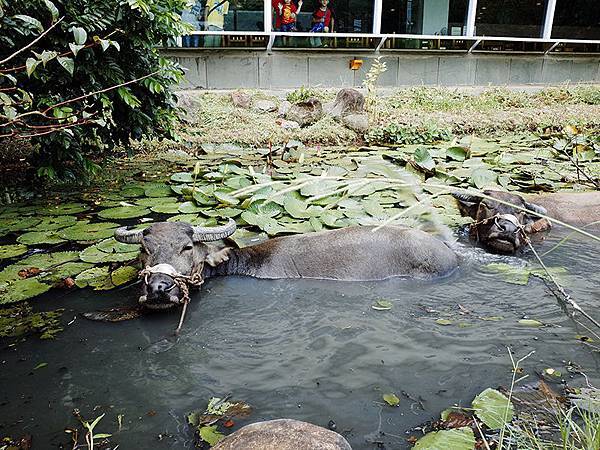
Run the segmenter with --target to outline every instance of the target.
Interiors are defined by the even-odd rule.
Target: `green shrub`
[[[306,101],[307,100],[312,97],[316,97],[317,95],[313,89],[302,86],[301,87],[287,94],[286,98],[290,103],[294,104]]]
[[[405,126],[392,123],[385,126],[378,127],[370,131],[366,137],[367,142],[375,144],[397,144],[401,145],[412,144],[428,144],[440,141],[449,140],[452,136],[451,130],[443,129],[434,124],[429,124],[422,126]]]
[[[150,137],[174,137],[177,118],[176,99],[169,89],[181,80],[182,72],[178,65],[159,56],[157,47],[186,32],[188,27],[181,21],[180,14],[187,0],[0,0],[0,94],[0,133],[0,137],[31,139],[39,152],[30,159],[39,176],[56,179],[79,180],[97,167],[91,161],[119,145],[127,145],[131,138]]]

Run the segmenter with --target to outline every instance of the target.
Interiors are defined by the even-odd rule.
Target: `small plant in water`
[[[368,71],[362,84],[367,89],[367,95],[365,101],[365,106],[367,111],[370,115],[373,123],[377,123],[379,115],[376,86],[377,88],[377,83],[381,75],[387,71],[387,67],[385,62],[381,61],[381,57],[377,57]]]
[[[102,441],[112,436],[111,434],[103,433],[96,433],[93,431],[105,414],[100,415],[90,422],[85,420],[81,415],[79,409],[74,409],[73,413],[74,415],[84,427],[83,433],[85,442],[81,444],[79,442],[79,438],[80,430],[76,428],[67,428],[64,432],[71,434],[73,446],[71,450],[85,449],[94,450],[95,441]]]

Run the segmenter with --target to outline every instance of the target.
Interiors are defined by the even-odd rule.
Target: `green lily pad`
[[[65,215],[58,216],[44,217],[39,223],[29,228],[28,227],[28,231],[55,231],[73,225],[77,222],[77,218],[75,216]]]
[[[463,161],[469,156],[469,149],[464,147],[456,146],[452,146],[454,147],[449,147],[446,151],[446,157],[453,160],[462,162]]]
[[[54,244],[65,242],[67,241],[60,237],[56,232],[38,231],[31,231],[21,235],[17,238],[17,242],[27,245]]]
[[[19,261],[4,268],[0,273],[0,284],[13,281],[20,279],[19,274],[21,270],[32,268],[36,268],[43,272],[46,272],[57,266],[71,261],[75,261],[79,259],[78,252],[55,252],[51,253],[37,253],[29,256]]]
[[[193,225],[212,227],[218,225],[218,221],[214,218],[205,218],[200,216],[196,214],[179,214],[181,215],[172,216],[167,219],[167,222],[184,222]]]
[[[219,201],[219,203],[229,206],[234,206],[238,204],[239,204],[240,200],[237,198],[231,195],[227,192],[216,190],[215,189],[214,194],[215,198]]]
[[[111,222],[89,223],[84,221],[80,221],[74,226],[59,230],[59,236],[68,240],[82,242],[93,242],[108,238],[113,236],[115,230],[119,225]]]
[[[501,275],[503,280],[508,283],[520,285],[527,285],[529,281],[530,271],[528,268],[515,266],[504,263],[490,263],[482,268],[487,271],[492,273],[496,273]]]
[[[150,210],[142,206],[134,205],[130,206],[123,206],[112,208],[105,209],[99,212],[98,216],[105,219],[125,219],[141,217],[149,214]]]
[[[258,244],[265,241],[269,238],[267,234],[263,232],[256,232],[241,228],[237,228],[233,235],[229,236],[228,239],[234,241],[238,248],[245,247]]]
[[[143,187],[135,185],[127,185],[120,191],[120,195],[125,198],[132,198],[141,197],[146,194],[145,193],[145,189]]]
[[[36,209],[36,213],[43,215],[69,215],[81,213],[86,211],[90,209],[88,205],[81,203],[64,203],[66,204],[53,205],[49,205],[42,207]]]
[[[188,201],[178,205],[178,212],[182,213],[183,214],[196,214],[202,211],[203,208],[197,206],[194,202]]]
[[[111,238],[89,247],[80,252],[80,259],[85,262],[96,263],[119,262],[135,260],[139,255],[139,245],[135,244],[126,244],[118,242],[113,238]]]
[[[0,260],[7,259],[23,255],[25,253],[28,251],[28,246],[21,244],[10,244],[8,245],[0,245]]]
[[[414,155],[414,163],[418,168],[427,172],[431,172],[435,169],[436,164],[428,150],[424,147],[420,147],[415,150]]]
[[[417,441],[413,448],[420,450],[473,450],[475,446],[476,442],[474,434],[470,427],[463,427],[449,430],[444,430],[428,433]]]
[[[32,298],[46,292],[51,289],[50,285],[41,282],[35,278],[29,278],[25,279],[20,279],[14,280],[10,283],[0,284],[0,304],[8,304],[18,302]]]
[[[520,325],[528,327],[540,327],[544,326],[544,323],[534,319],[521,319],[518,321],[519,325]]]
[[[80,273],[94,266],[92,264],[84,262],[67,262],[56,267],[51,270],[48,274],[37,277],[42,281],[47,283],[54,284],[58,283],[67,278],[74,277]]]
[[[179,203],[168,203],[164,204],[158,205],[151,207],[152,211],[156,213],[165,214],[178,214],[180,205]]]
[[[512,420],[514,413],[514,409],[512,404],[506,396],[500,392],[494,389],[488,388],[473,399],[472,405],[478,418],[482,420],[490,429],[499,429]]]
[[[479,189],[482,189],[490,187],[496,186],[497,182],[497,174],[493,171],[488,169],[482,168],[477,168],[472,171],[471,178],[472,184]]]
[[[121,267],[110,273],[108,265],[101,267],[94,267],[82,272],[75,278],[75,283],[79,288],[90,287],[96,290],[109,290],[126,283],[137,278],[138,271],[135,267],[129,266]]]
[[[286,196],[285,200],[283,205],[286,212],[292,217],[298,219],[305,219],[310,218],[312,214],[308,210],[308,206],[306,202],[293,197],[294,196]]]
[[[173,194],[171,187],[165,184],[159,184],[151,184],[145,188],[145,195],[148,197],[167,197]]]
[[[170,180],[177,183],[192,183],[194,179],[194,177],[192,173],[184,172],[177,172],[179,173],[175,173],[171,176]]]
[[[218,431],[216,424],[211,426],[205,426],[199,427],[198,431],[200,438],[211,446],[214,446],[225,437],[223,434]]]
[[[451,325],[454,323],[450,320],[446,319],[437,319],[435,322],[439,325],[446,326]]]
[[[144,198],[136,200],[136,205],[147,207],[151,207],[160,205],[164,205],[177,204],[178,202],[177,197],[156,197],[154,198]]]
[[[6,234],[14,232],[28,229],[40,223],[42,219],[35,217],[16,217],[12,218],[0,219],[0,236],[6,235]]]

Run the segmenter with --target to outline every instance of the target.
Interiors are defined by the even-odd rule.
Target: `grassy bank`
[[[549,129],[561,129],[567,125],[574,125],[580,128],[596,128],[600,126],[600,86],[579,86],[546,88],[535,92],[516,91],[503,88],[490,88],[479,92],[437,87],[416,87],[404,89],[379,91],[376,103],[376,114],[372,117],[367,139],[376,140],[383,130],[396,127],[414,130],[414,134],[422,134],[436,130],[456,135],[476,134],[482,136],[493,136],[523,132],[542,132]],[[233,143],[260,146],[283,143],[291,139],[301,141],[307,144],[348,145],[361,143],[363,138],[327,116],[311,126],[297,130],[286,130],[276,123],[277,112],[267,113],[234,107],[228,92],[181,92],[183,104],[187,112],[188,127],[183,133],[189,148],[204,143]],[[280,104],[290,92],[246,91],[253,96],[251,100],[268,99]],[[336,91],[315,89],[311,92],[324,103],[331,102],[334,98]]]

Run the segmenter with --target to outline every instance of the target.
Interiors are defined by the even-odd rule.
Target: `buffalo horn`
[[[193,242],[199,242],[214,241],[226,238],[234,233],[236,229],[236,223],[233,219],[229,219],[228,223],[224,225],[215,227],[206,227],[194,226],[193,229],[194,232],[193,237]]]
[[[134,244],[138,244],[142,242],[143,234],[143,230],[129,230],[128,227],[120,227],[115,231],[114,236],[116,240],[123,243]]]
[[[452,196],[456,199],[462,202],[473,203],[475,203],[479,201],[479,197],[467,194],[461,193],[452,193]]]
[[[531,203],[525,202],[524,207],[528,210],[532,212],[537,213],[543,215],[547,215],[547,211],[544,207]]]

